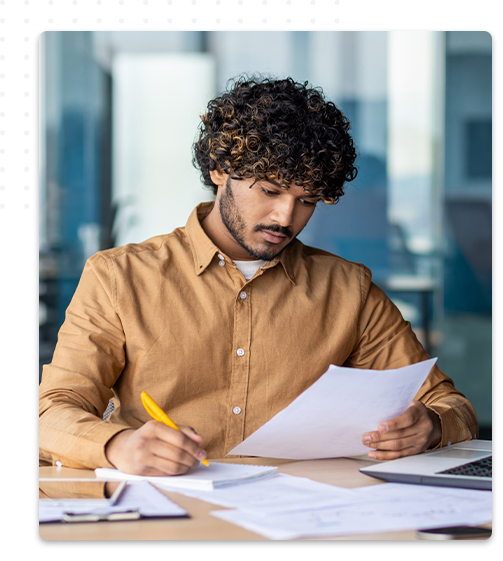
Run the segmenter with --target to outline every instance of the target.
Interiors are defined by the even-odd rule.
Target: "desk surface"
[[[147,520],[122,522],[67,524],[43,524],[39,526],[41,539],[50,540],[231,540],[265,540],[262,536],[235,525],[226,522],[210,515],[210,511],[219,510],[224,508],[174,492],[161,491],[190,513],[191,519]],[[360,459],[339,458],[335,459],[297,461],[260,458],[242,458],[235,460],[217,460],[230,462],[278,466],[278,472],[301,477],[308,477],[313,480],[346,488],[350,488],[381,484],[379,480],[360,474],[359,468],[369,465],[373,462]],[[415,531],[405,531],[330,537],[320,539],[347,540],[417,540]],[[66,479],[71,478],[96,478],[93,471],[68,468],[40,467],[40,478]]]

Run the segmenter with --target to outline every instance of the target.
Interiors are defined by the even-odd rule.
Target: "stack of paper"
[[[212,515],[250,530],[270,539],[283,540],[296,538],[358,534],[409,530],[424,527],[439,527],[461,525],[477,525],[490,522],[492,515],[492,500],[491,493],[486,491],[432,487],[390,483],[356,489],[352,489],[352,497],[342,498],[329,507],[297,509],[271,515],[265,510],[253,512],[245,509],[213,511]]]
[[[273,540],[283,540],[299,538],[385,532],[460,525],[479,525],[492,521],[492,492],[484,491],[389,483],[348,490],[285,475],[280,475],[268,481],[252,483],[234,488],[232,495],[224,490],[215,490],[211,497],[206,494],[191,492],[190,496],[235,509],[214,511],[212,515]]]

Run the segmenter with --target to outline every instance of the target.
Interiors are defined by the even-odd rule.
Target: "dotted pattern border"
[[[40,34],[49,30],[70,31],[94,30],[230,30],[270,30],[307,28],[312,29],[339,27],[341,9],[352,0],[0,0],[0,217],[22,209],[35,219],[37,215],[38,151],[38,50]]]

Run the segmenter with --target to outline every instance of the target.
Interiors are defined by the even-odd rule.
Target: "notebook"
[[[122,480],[133,481],[146,480],[160,487],[174,490],[178,488],[204,490],[211,490],[221,486],[233,485],[271,475],[276,473],[277,467],[225,463],[221,462],[210,462],[209,466],[200,465],[189,470],[186,474],[175,476],[144,476],[128,474],[115,469],[105,468],[99,468],[95,470],[96,476],[102,480]]]
[[[389,461],[359,469],[361,473],[387,481],[396,482],[490,490],[492,489],[492,441],[472,440],[416,455]]]

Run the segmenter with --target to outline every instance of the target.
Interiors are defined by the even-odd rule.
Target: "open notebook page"
[[[99,468],[94,471],[98,478],[104,480],[126,480],[130,481],[145,480],[149,481],[160,487],[173,489],[180,488],[210,490],[221,486],[237,484],[241,482],[273,474],[276,472],[277,468],[273,466],[263,466],[223,463],[220,462],[210,462],[209,466],[200,465],[191,469],[185,474],[177,476],[143,476],[124,473],[118,470],[106,468]]]

